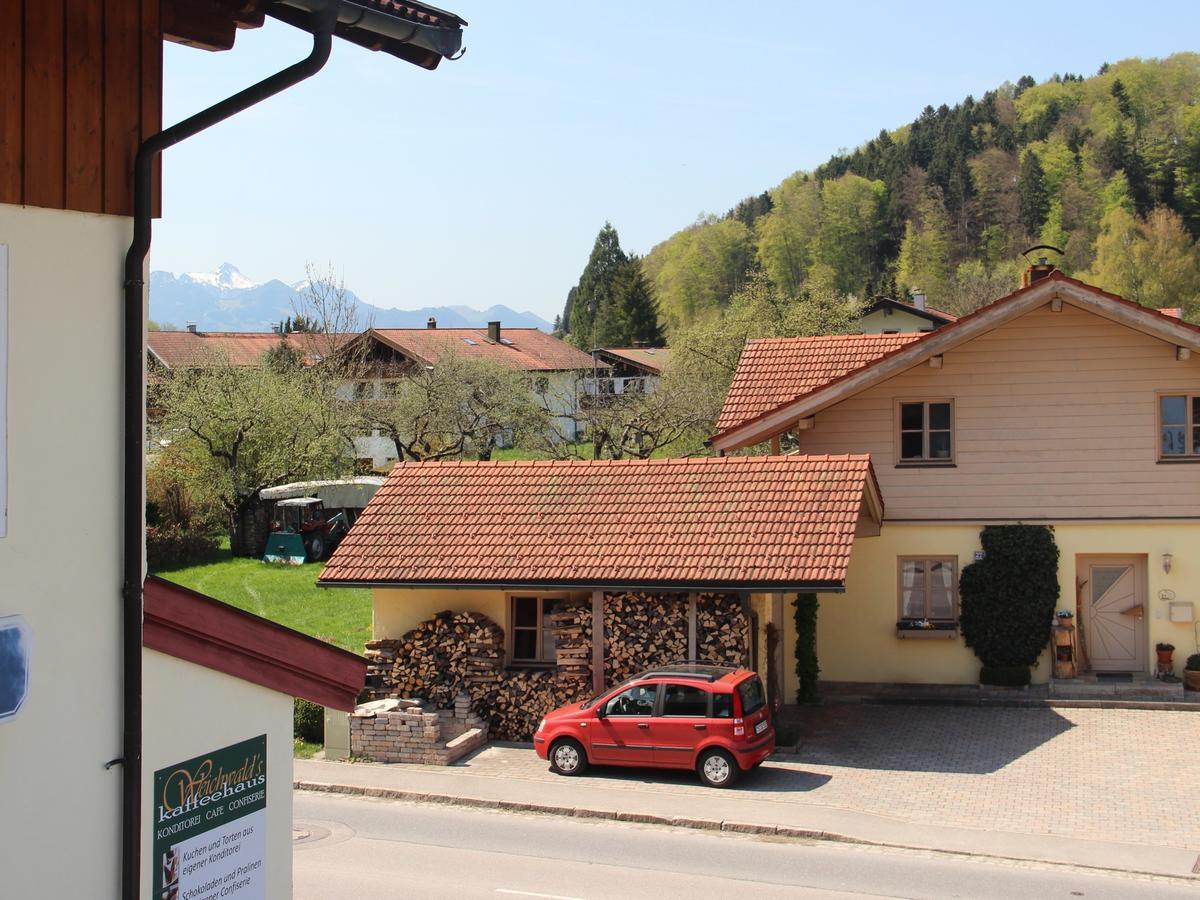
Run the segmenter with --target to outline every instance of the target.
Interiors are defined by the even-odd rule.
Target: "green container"
[[[301,535],[294,533],[272,533],[268,539],[262,560],[264,562],[300,565],[306,562],[306,549]]]

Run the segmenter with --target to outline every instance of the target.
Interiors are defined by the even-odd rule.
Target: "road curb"
[[[1185,874],[1113,868],[1084,863],[936,848],[869,840],[835,832],[779,825],[769,825],[736,821],[625,812],[595,808],[565,806],[397,789],[312,781],[298,779],[293,781],[293,789],[321,793],[339,794],[471,808],[478,808],[685,828],[704,831],[718,831],[789,839],[839,843],[923,852],[936,852],[953,856],[1066,867],[1103,873],[1117,873],[1166,879],[1191,884],[1200,879]]]
[[[543,814],[705,830],[862,844],[875,843],[835,833],[781,826],[735,821],[673,816],[580,807],[573,807],[486,798],[477,798],[426,792],[300,780],[295,780],[292,785],[295,790],[364,796],[372,798]]]

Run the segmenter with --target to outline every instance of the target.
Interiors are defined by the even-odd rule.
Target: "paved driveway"
[[[805,709],[799,755],[771,761],[744,779],[739,789],[766,803],[808,803],[859,811],[926,824],[1200,849],[1200,712],[1081,709],[1048,709],[850,705]],[[455,767],[461,774],[499,776],[537,781],[557,779],[529,750],[491,746]],[[585,778],[598,780],[617,797],[624,791],[711,794],[688,773],[594,769]]]

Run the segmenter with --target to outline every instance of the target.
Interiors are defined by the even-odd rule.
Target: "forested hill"
[[[1183,306],[1193,322],[1200,318],[1200,157],[1200,54],[1181,53],[1162,60],[1128,60],[1104,66],[1093,77],[1065,74],[1038,85],[1029,76],[950,107],[926,108],[915,122],[880,134],[849,154],[836,155],[812,172],[797,172],[772,189],[746,199],[723,216],[706,216],[657,245],[641,262],[641,271],[655,291],[660,320],[669,332],[712,319],[755,268],[761,268],[783,296],[800,297],[818,290],[861,296],[903,296],[915,286],[925,290],[932,306],[964,313],[1017,287],[1022,249],[1043,242],[1065,250],[1061,265],[1069,273],[1153,307]]]

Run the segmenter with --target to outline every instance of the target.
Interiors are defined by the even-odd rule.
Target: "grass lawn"
[[[372,609],[369,589],[322,589],[314,586],[323,564],[316,563],[293,566],[265,564],[255,559],[231,557],[227,540],[212,559],[195,565],[154,572],[159,576],[298,631],[360,654],[371,635]]]

